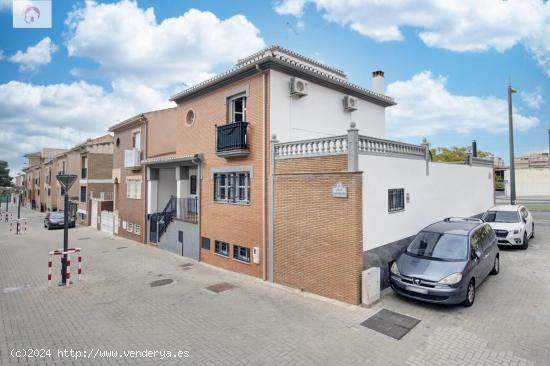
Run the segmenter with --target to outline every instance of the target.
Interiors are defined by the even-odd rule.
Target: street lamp
[[[514,148],[513,133],[513,127],[512,104],[512,94],[517,92],[512,87],[510,80],[508,87],[508,104],[509,126],[509,135],[510,169],[510,201],[513,206],[516,200],[515,172]]]
[[[77,178],[77,175],[57,174],[56,178],[60,184],[64,189],[64,234],[63,251],[66,253],[62,255],[62,259],[61,278],[62,280],[60,284],[62,286],[66,285],[67,278],[66,277],[67,262],[68,240],[68,221],[69,199],[69,190],[72,185]]]

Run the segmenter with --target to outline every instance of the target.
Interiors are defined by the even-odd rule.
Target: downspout
[[[143,205],[144,211],[144,216],[143,235],[144,233],[143,243],[145,244],[149,241],[147,240],[149,229],[148,231],[147,208],[148,193],[147,178],[147,168],[142,165],[143,173],[143,178],[142,183],[144,194],[144,201]],[[148,134],[148,126],[147,119],[142,114],[142,118],[145,123],[145,136],[144,143],[145,141],[144,154],[144,160],[146,160],[148,155],[147,156]]]
[[[257,71],[262,73],[262,142],[263,140],[262,147],[262,278],[264,281],[267,280],[266,271],[266,262],[267,258],[266,251],[266,216],[265,212],[266,208],[266,191],[265,187],[266,183],[265,176],[266,164],[265,160],[266,150],[266,102],[265,104],[266,82],[265,72],[257,64],[256,67]]]

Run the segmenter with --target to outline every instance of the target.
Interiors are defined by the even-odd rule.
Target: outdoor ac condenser
[[[304,80],[294,77],[290,79],[290,95],[293,96],[303,96],[307,95],[308,85],[308,83]]]
[[[357,107],[358,102],[357,98],[354,97],[349,95],[345,95],[344,98],[343,102],[344,104],[344,109],[348,111],[352,111],[357,110],[358,106]]]

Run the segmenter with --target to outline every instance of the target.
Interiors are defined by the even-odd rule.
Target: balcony
[[[194,223],[198,223],[198,198],[194,197],[187,197],[185,198],[174,198],[176,201],[176,218],[187,222]]]
[[[249,154],[249,151],[247,141],[247,128],[249,124],[248,122],[234,122],[227,124],[216,126],[216,154],[219,156],[229,157],[236,156],[245,156]]]
[[[92,191],[91,194],[91,198],[94,199],[102,201],[113,201],[113,192],[102,192]]]
[[[124,167],[127,168],[141,168],[140,149],[136,148],[132,148],[134,149],[129,149],[124,151],[125,153],[124,158]]]

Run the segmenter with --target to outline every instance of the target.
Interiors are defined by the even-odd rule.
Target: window
[[[141,136],[140,131],[136,131],[138,132],[134,132],[132,136],[132,146],[139,149],[141,146]]]
[[[80,189],[80,202],[86,202],[86,196],[87,190],[86,186],[81,186]]]
[[[197,179],[196,175],[191,175],[190,178],[190,194],[192,195],[196,195],[197,189]]]
[[[228,257],[229,255],[229,244],[225,242],[215,240],[215,253],[223,256]]]
[[[134,177],[128,177],[126,178],[127,188],[127,198],[138,199],[142,198],[141,197],[141,179],[139,176],[138,178]]]
[[[47,196],[51,196],[51,188],[48,188],[47,191]]]
[[[194,124],[195,118],[195,114],[193,110],[189,110],[186,115],[186,122],[187,126],[192,126]]]
[[[404,189],[389,189],[388,192],[388,212],[392,212],[401,211],[405,209],[404,202]]]
[[[246,96],[235,97],[235,98],[231,99],[230,106],[230,122],[242,122],[246,121]]]
[[[250,249],[248,248],[237,245],[233,245],[233,257],[234,259],[248,263],[250,263]]]
[[[210,250],[210,239],[205,237],[202,237],[201,244],[202,249]]]
[[[81,177],[82,179],[86,179],[87,177],[87,168],[88,166],[87,161],[87,157],[83,156],[85,157],[82,157],[81,166]]]
[[[250,172],[240,172],[238,173],[218,173],[214,174],[215,201],[233,203],[250,203]]]
[[[65,189],[62,185],[60,188],[60,195],[63,196],[65,195]]]

